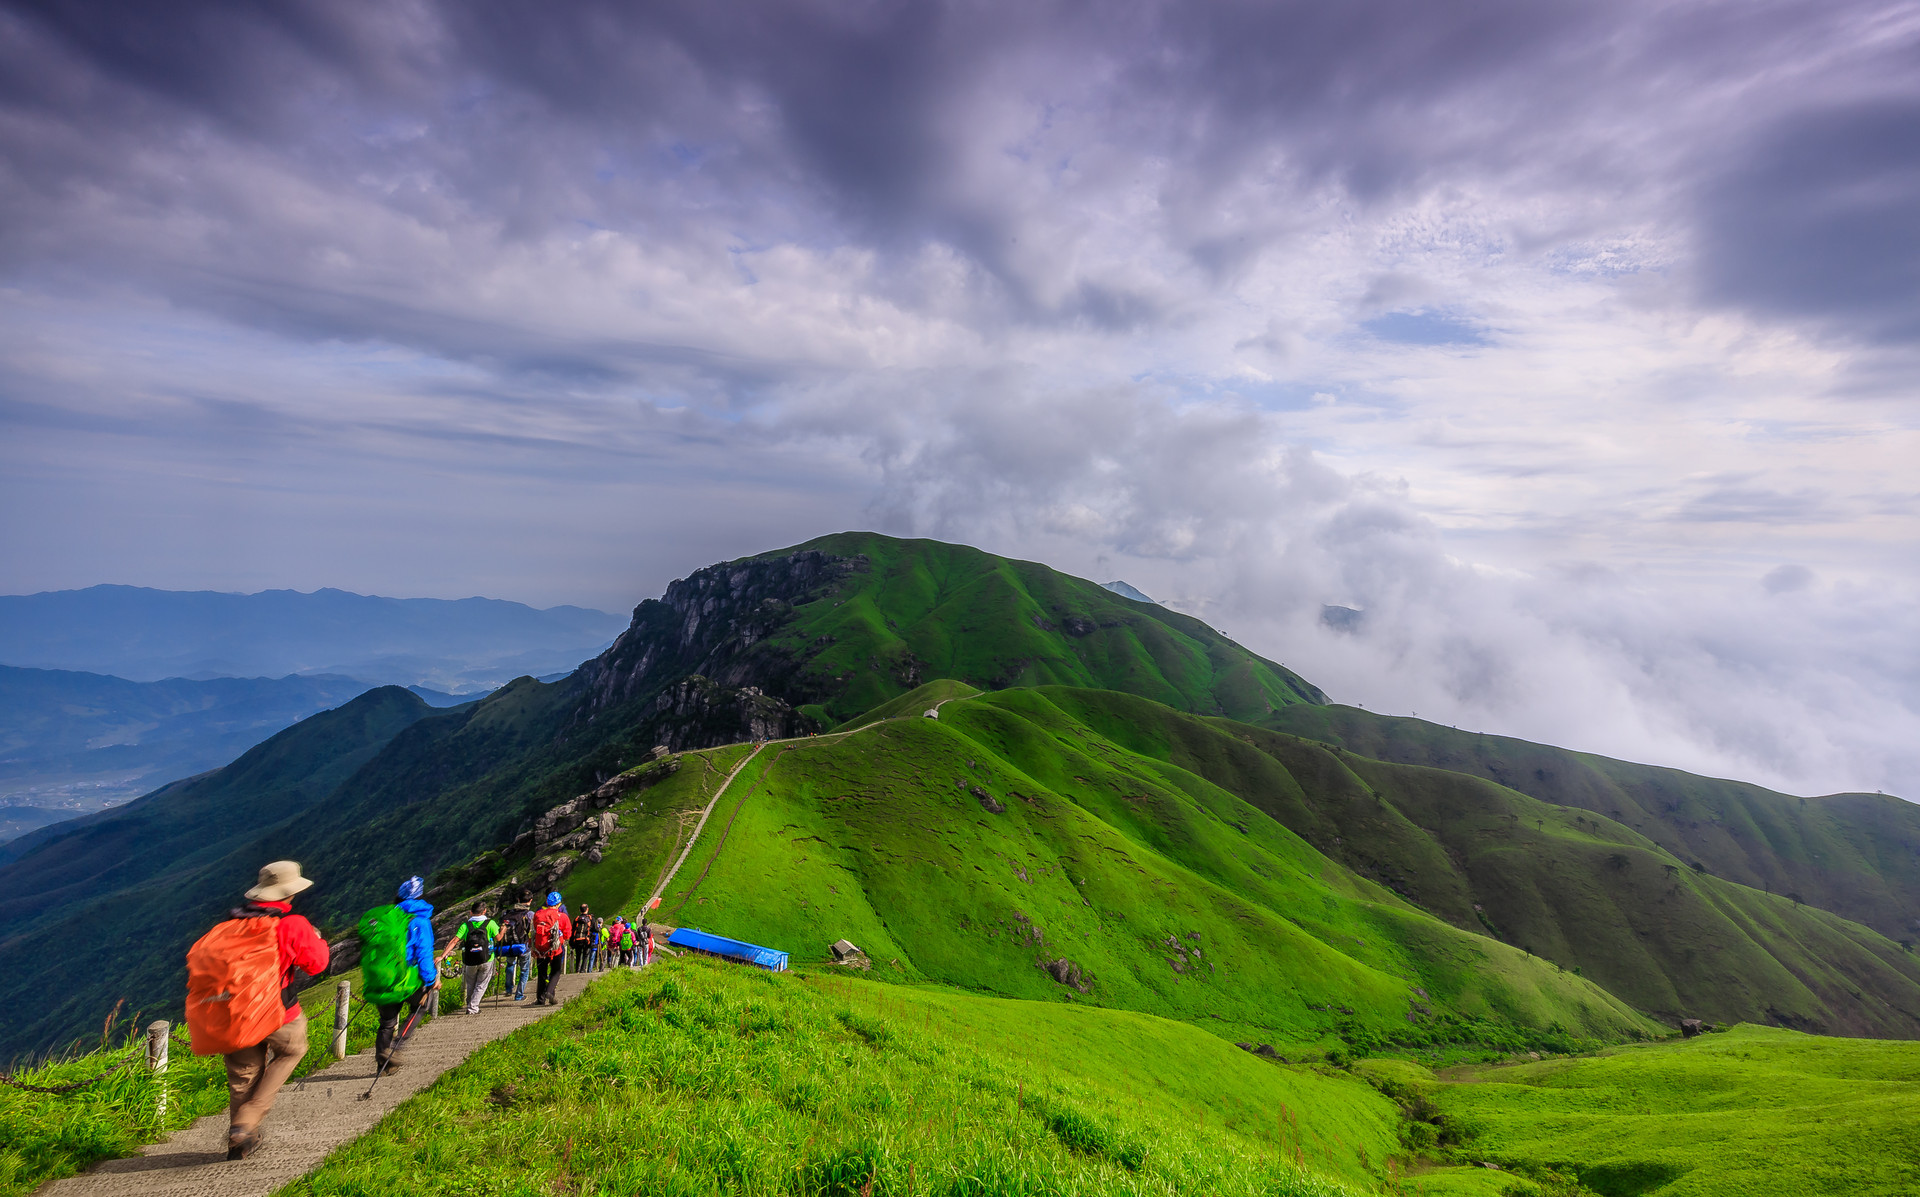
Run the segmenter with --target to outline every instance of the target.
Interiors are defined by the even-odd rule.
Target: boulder
[[[1680,1027],[1683,1037],[1690,1038],[1700,1035],[1705,1028],[1701,1019],[1686,1019],[1681,1022]]]

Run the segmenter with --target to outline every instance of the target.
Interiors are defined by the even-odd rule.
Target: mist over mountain
[[[516,602],[475,597],[457,600],[368,596],[329,588],[306,593],[284,589],[245,594],[102,585],[82,589],[0,597],[0,665],[108,674],[133,681],[334,674],[373,684],[415,685],[439,691],[478,694],[519,676],[568,672],[603,649],[626,624],[625,617],[568,605],[539,610]]]

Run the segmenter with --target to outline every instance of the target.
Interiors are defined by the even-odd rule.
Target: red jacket
[[[297,968],[314,977],[325,975],[330,961],[329,947],[309,921],[301,916],[290,914],[290,903],[283,901],[278,902],[260,901],[251,904],[258,907],[282,912],[284,917],[277,920],[277,939],[280,970],[280,985],[283,990],[292,982],[292,972]],[[285,1011],[283,1025],[302,1016],[303,1012],[297,1001]]]
[[[531,951],[535,956],[552,957],[561,954],[572,935],[573,922],[565,912],[556,907],[545,907],[534,916],[534,927]],[[549,939],[545,928],[557,922],[561,928],[557,939],[561,947],[552,951],[544,951],[542,945]]]

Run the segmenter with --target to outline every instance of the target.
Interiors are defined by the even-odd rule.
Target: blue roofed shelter
[[[687,928],[677,928],[668,938],[668,944],[701,953],[750,964],[774,971],[788,971],[788,953]]]

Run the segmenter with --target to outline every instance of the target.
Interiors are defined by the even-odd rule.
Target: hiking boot
[[[243,1160],[255,1152],[263,1141],[260,1131],[256,1128],[250,1131],[238,1131],[230,1130],[228,1137],[228,1161],[236,1161]]]

